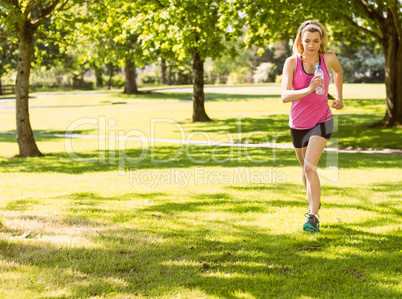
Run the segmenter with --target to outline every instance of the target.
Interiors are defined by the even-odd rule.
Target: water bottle
[[[320,65],[317,65],[316,68],[316,70],[314,74],[315,76],[319,76],[323,79],[324,79],[324,75]],[[321,95],[324,94],[324,87],[318,86],[320,87],[317,87],[315,91],[317,95]]]

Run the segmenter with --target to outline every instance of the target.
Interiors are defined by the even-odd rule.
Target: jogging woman
[[[329,71],[332,70],[336,91],[336,98],[332,103],[331,107],[338,110],[343,108],[343,97],[342,93],[343,79],[343,71],[335,54],[326,51],[328,39],[327,32],[321,23],[311,20],[302,23],[298,30],[293,47],[293,55],[286,60],[283,71],[282,84],[282,101],[285,103],[292,102],[289,123],[292,139],[297,158],[303,170],[302,177],[309,203],[309,207],[306,222],[303,226],[304,230],[310,232],[319,232],[318,212],[320,207],[321,186],[317,170],[317,166],[322,153],[332,133],[333,127],[333,118],[328,103]],[[324,75],[324,79],[314,75],[317,65],[321,65]],[[321,86],[326,90],[323,95],[317,95],[315,89]]]

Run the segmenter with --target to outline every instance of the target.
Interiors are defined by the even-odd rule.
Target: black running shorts
[[[314,127],[310,129],[300,130],[291,128],[291,133],[293,146],[296,148],[302,148],[308,145],[309,140],[311,136],[320,136],[329,140],[333,131],[333,118],[331,118],[331,119],[325,122],[319,123]]]

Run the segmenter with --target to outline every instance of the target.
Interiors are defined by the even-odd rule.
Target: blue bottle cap
[[[317,65],[316,68],[317,69],[321,69],[321,65]]]

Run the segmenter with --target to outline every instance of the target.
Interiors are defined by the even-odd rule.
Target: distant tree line
[[[125,75],[123,66],[111,64],[101,64],[97,65],[87,60],[82,63],[83,59],[66,54],[61,54],[57,44],[50,45],[41,43],[38,51],[42,51],[45,55],[34,57],[35,64],[32,70],[30,90],[53,89],[101,89],[124,88],[125,82]],[[282,71],[284,61],[291,53],[291,48],[288,41],[281,41],[266,47],[261,55],[256,52],[258,48],[241,50],[235,58],[224,55],[216,59],[207,58],[205,62],[204,80],[206,84],[235,84],[256,83],[279,82]],[[353,48],[343,45],[335,47],[344,72],[344,81],[348,83],[384,83],[385,77],[385,65],[384,56],[380,50],[376,50],[368,43],[357,48]],[[176,61],[172,59],[168,61],[159,57],[147,64],[136,69],[137,74],[136,78],[138,86],[161,85],[177,85],[192,84],[191,60]],[[2,83],[14,84],[16,74],[17,50],[4,43],[0,43],[0,77]]]

